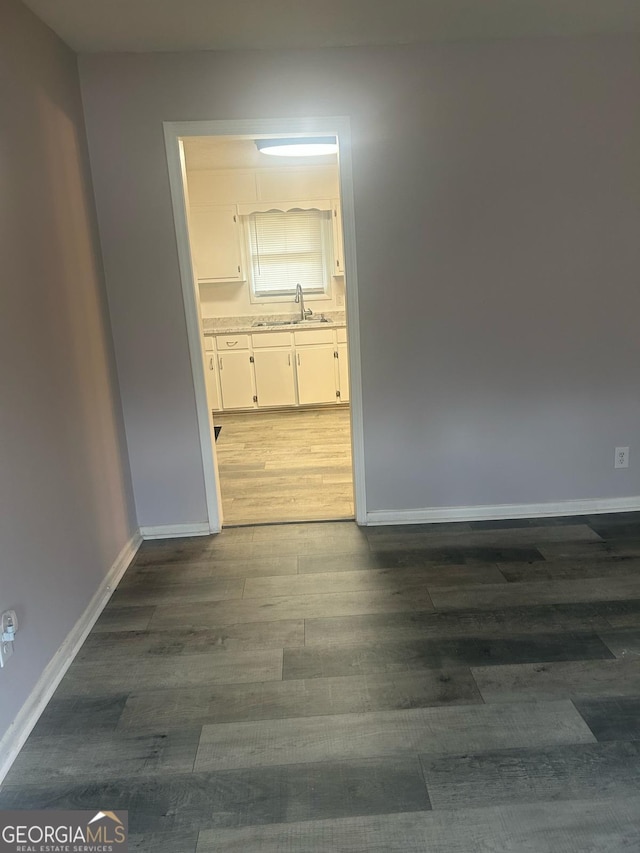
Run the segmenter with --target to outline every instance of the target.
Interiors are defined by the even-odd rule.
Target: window
[[[294,296],[298,282],[306,294],[324,295],[328,293],[330,280],[331,230],[331,212],[313,209],[303,210],[256,212],[246,217],[247,238],[252,296],[263,297]]]

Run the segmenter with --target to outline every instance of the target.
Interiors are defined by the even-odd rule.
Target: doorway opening
[[[260,151],[265,139],[304,136],[300,131],[237,133],[204,133],[202,126],[220,123],[189,123],[185,133],[176,133],[175,125],[165,126],[181,265],[191,275],[190,287],[183,286],[188,322],[190,309],[195,309],[198,331],[198,345],[202,367],[206,422],[201,429],[201,440],[210,442],[209,455],[203,447],[206,480],[208,455],[214,480],[212,531],[226,525],[348,519],[357,516],[358,458],[359,443],[354,432],[353,384],[359,397],[359,372],[355,384],[350,315],[355,298],[349,299],[343,233],[343,197],[339,154],[273,157]],[[172,162],[172,151],[178,154],[180,186]],[[182,228],[187,240],[186,255],[180,239]],[[198,397],[199,371],[194,367],[194,378]]]

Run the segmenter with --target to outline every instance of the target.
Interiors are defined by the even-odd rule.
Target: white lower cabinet
[[[210,410],[217,411],[221,409],[221,404],[218,383],[218,370],[216,362],[217,357],[214,351],[209,350],[205,352],[205,373],[207,397],[208,405]]]
[[[222,401],[223,410],[253,408],[254,406],[256,393],[254,389],[254,373],[251,353],[247,350],[241,350],[230,352],[218,353],[218,364]]]
[[[345,329],[317,328],[304,330],[216,335],[216,355],[212,352],[213,341],[205,340],[205,359],[208,397],[214,410],[219,411],[349,403],[348,359]]]
[[[319,344],[321,345],[299,346],[296,351],[296,362],[298,393],[298,401],[300,405],[305,405],[317,403],[335,403],[340,400],[337,396],[335,366],[335,349],[333,345]]]
[[[256,394],[258,407],[291,406],[296,406],[296,391],[294,373],[294,358],[292,348],[278,348],[269,349],[265,348],[254,349],[254,359]]]
[[[338,365],[338,385],[340,393],[340,402],[345,403],[349,402],[350,397],[349,392],[349,379],[348,358],[347,343],[339,343],[337,346],[338,357],[337,361]]]

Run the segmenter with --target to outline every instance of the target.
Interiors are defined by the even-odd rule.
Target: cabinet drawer
[[[336,330],[337,336],[337,343],[347,343],[347,333],[346,328],[339,328]]]
[[[291,347],[291,332],[265,332],[252,335],[252,343],[254,348],[281,347]]]
[[[239,335],[216,335],[216,343],[218,352],[222,352],[232,350],[249,349],[250,336],[246,334],[241,334]]]
[[[295,331],[294,334],[295,345],[334,344],[334,334],[333,329],[323,330],[315,329],[313,330]]]

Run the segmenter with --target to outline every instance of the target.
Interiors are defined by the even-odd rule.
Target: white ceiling
[[[27,4],[74,49],[81,52],[257,49],[266,48],[314,48],[334,46],[411,43],[472,38],[504,38],[526,36],[640,33],[640,0],[26,0]]]

